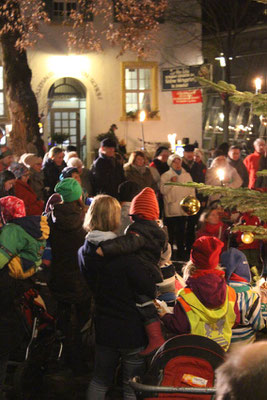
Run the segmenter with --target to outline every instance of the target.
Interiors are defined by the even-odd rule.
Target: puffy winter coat
[[[85,281],[79,270],[78,261],[78,250],[84,242],[85,234],[83,227],[83,211],[77,201],[76,202],[56,204],[52,215],[50,216],[49,221],[51,231],[50,236],[50,240],[52,252],[51,277],[49,284],[50,289],[56,298],[60,301],[73,304],[85,301],[89,298],[89,291]]]
[[[182,171],[181,175],[176,174],[176,173],[171,167],[170,170],[164,173],[161,177],[160,186],[160,190],[163,195],[164,207],[165,215],[166,217],[185,216],[186,214],[182,209],[180,205],[181,200],[185,197],[191,195],[195,196],[195,189],[191,188],[179,186],[166,186],[165,183],[171,182],[171,178],[175,176],[177,177],[177,182],[182,183],[192,182],[192,179],[189,173],[187,173],[182,167]]]

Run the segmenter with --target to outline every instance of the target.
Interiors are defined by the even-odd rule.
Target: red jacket
[[[44,202],[41,200],[37,200],[37,196],[33,190],[28,183],[24,183],[20,180],[18,178],[15,182],[15,187],[14,185],[15,192],[15,196],[16,196],[24,201],[27,216],[32,215],[41,215],[43,211],[44,207]]]
[[[243,162],[246,167],[248,171],[249,177],[249,181],[248,188],[253,189],[255,188],[256,181],[257,177],[256,174],[259,169],[259,164],[261,156],[261,154],[256,151],[253,151],[255,152],[251,154],[246,157]]]

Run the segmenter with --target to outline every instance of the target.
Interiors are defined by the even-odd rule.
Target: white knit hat
[[[173,154],[169,156],[167,162],[168,166],[172,166],[171,165],[175,159],[179,158],[181,160],[183,159],[177,154]]]

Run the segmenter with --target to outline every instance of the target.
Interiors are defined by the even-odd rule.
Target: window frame
[[[67,24],[72,22],[67,14],[68,10],[66,8],[67,4],[70,3],[75,3],[76,5],[76,10],[80,11],[79,10],[79,4],[77,0],[51,0],[51,4],[50,15],[51,21],[54,23],[65,23]],[[56,3],[62,3],[64,4],[64,8],[63,13],[64,13],[63,17],[56,17],[54,13],[54,4]],[[91,22],[92,22],[94,18],[93,14],[91,14],[90,17],[89,17],[84,20]]]
[[[126,115],[126,95],[127,91],[125,85],[125,73],[126,69],[136,69],[147,68],[151,69],[151,112],[160,110],[158,108],[158,63],[150,61],[126,61],[121,63],[121,79],[122,101],[122,115],[120,119],[121,121],[130,120],[131,118]],[[148,117],[145,119],[149,120],[161,120],[158,114],[153,117],[154,118]],[[136,90],[137,94],[140,91]],[[142,111],[141,109],[136,112]],[[138,118],[135,119],[138,120]],[[130,91],[133,92],[135,91]]]

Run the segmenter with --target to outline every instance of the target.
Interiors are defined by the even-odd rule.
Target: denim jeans
[[[137,400],[134,392],[128,384],[129,379],[137,375],[139,376],[143,374],[145,370],[145,361],[139,356],[139,352],[144,348],[128,349],[118,349],[104,346],[96,345],[95,366],[93,378],[89,386],[87,394],[87,400],[104,400],[107,390],[112,384],[117,365],[120,359],[122,363],[123,387],[123,396],[124,400]]]

